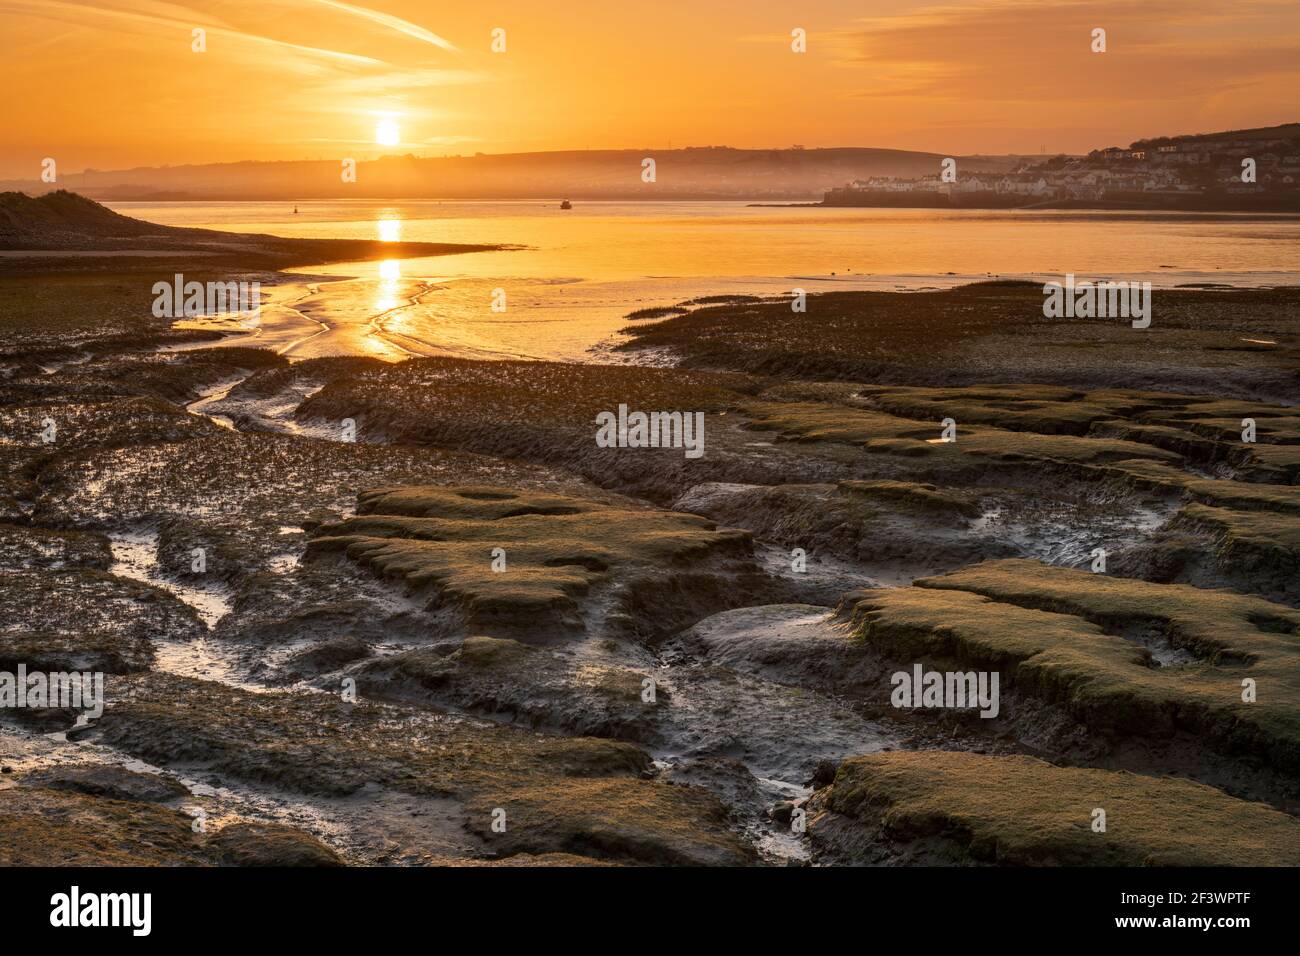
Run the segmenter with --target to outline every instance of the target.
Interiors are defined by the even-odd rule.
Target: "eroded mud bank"
[[[0,390],[0,555],[7,620],[0,632],[0,666],[104,672],[108,699],[97,719],[56,708],[6,710],[0,746],[1,862],[573,864],[1295,862],[1300,733],[1296,645],[1300,419],[1269,385],[1295,370],[1274,354],[1259,368],[1230,368],[1216,392],[1196,370],[1155,390],[1116,387],[1081,349],[1072,366],[1093,383],[1046,376],[998,386],[934,380],[938,367],[903,350],[889,360],[917,373],[898,386],[841,366],[772,367],[714,343],[701,355],[743,371],[428,359],[287,361],[258,349],[166,349],[175,332],[98,340],[37,364],[11,357]],[[942,671],[995,671],[1002,677],[998,714],[894,706],[891,676],[918,663]],[[704,414],[704,455],[689,459],[680,448],[599,448],[594,417],[619,406]],[[761,303],[730,302],[706,327],[686,313],[660,327],[685,354],[719,330],[764,329]],[[93,820],[108,841],[64,839],[70,815]],[[1112,836],[1089,828],[1096,808],[1108,810]],[[1241,419],[1257,422],[1257,441],[1241,442]],[[1195,333],[1222,307],[1210,296]]]

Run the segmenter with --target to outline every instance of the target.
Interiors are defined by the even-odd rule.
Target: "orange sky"
[[[257,159],[372,157],[382,151],[431,155],[593,147],[849,145],[911,148],[951,153],[1077,151],[1153,135],[1266,125],[1300,119],[1300,2],[1296,0],[1157,0],[1078,2],[991,0],[929,4],[900,0],[592,1],[588,0],[356,0],[0,0],[0,68],[5,84],[0,176],[36,178],[42,157],[53,156],[63,171]],[[399,124],[401,144],[381,150],[375,143],[375,124],[387,116]],[[791,52],[789,31],[799,26],[809,34],[806,54]],[[1108,30],[1106,54],[1088,49],[1094,26]],[[506,29],[506,53],[490,52],[492,28]],[[206,28],[207,52],[191,52],[193,28]]]

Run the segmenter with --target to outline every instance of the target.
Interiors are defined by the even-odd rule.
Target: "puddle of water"
[[[1195,663],[1197,659],[1194,655],[1184,649],[1172,647],[1168,645],[1147,645],[1154,659],[1161,667],[1178,666]]]
[[[769,859],[802,862],[807,862],[811,858],[810,846],[807,840],[797,834],[786,825],[771,820],[769,825],[753,835],[760,853]],[[758,782],[763,791],[773,798],[771,802],[800,800],[812,794],[811,788],[799,786],[759,776]]]
[[[1081,523],[1069,508],[1051,510],[1032,520],[1019,520],[1008,516],[1008,509],[997,507],[986,510],[970,524],[970,533],[998,538],[1015,546],[1027,556],[1058,566],[1076,566],[1091,562],[1093,548],[1103,548],[1111,554],[1139,543],[1165,524],[1177,510],[1177,501],[1172,499],[1157,505],[1147,504],[1129,508],[1116,507],[1112,514],[1102,515],[1094,511]]]
[[[202,409],[224,402],[223,409],[238,415],[248,429],[276,433],[320,438],[338,441],[341,437],[339,423],[299,423],[293,416],[299,405],[322,387],[318,385],[299,385],[279,394],[264,398],[249,398],[229,399],[229,393],[239,381],[235,381],[224,387],[222,392],[200,400],[190,406],[190,410],[202,413]],[[209,415],[210,419],[228,418],[224,415]]]
[[[157,532],[137,531],[110,535],[113,562],[109,569],[109,573],[163,588],[194,609],[209,630],[232,609],[228,588],[218,583],[202,586],[176,581],[163,576],[157,559],[158,537]]]
[[[1156,665],[1160,667],[1176,667],[1196,663],[1198,659],[1190,650],[1173,646],[1166,635],[1157,626],[1126,628],[1119,633],[1125,640],[1147,649]]]
[[[209,638],[201,637],[188,641],[154,640],[155,670],[196,679],[214,681],[252,691],[263,691],[264,687],[243,680],[229,656],[223,652],[222,648]]]
[[[278,574],[286,574],[290,573],[297,568],[300,562],[300,556],[295,554],[287,553],[272,556],[267,563],[270,570]]]
[[[758,542],[755,546],[755,556],[763,569],[771,576],[784,579],[799,586],[804,596],[800,599],[815,604],[834,604],[844,592],[860,588],[905,586],[924,570],[899,568],[878,563],[864,564],[826,554],[808,554],[804,571],[794,571],[790,549]]]
[[[205,409],[210,406],[225,399],[231,390],[246,378],[243,376],[237,376],[204,391],[201,398],[190,403],[186,407],[191,413],[200,415],[207,418],[222,428],[233,431],[237,430],[232,419],[224,415],[207,413]]]
[[[88,739],[68,741],[65,734],[42,734],[6,724],[0,736],[0,763],[15,772],[0,777],[0,790],[13,787],[19,774],[51,767],[83,763],[115,764],[133,772],[156,775],[178,781],[190,790],[192,794],[169,802],[195,818],[201,813],[209,831],[240,820],[269,820],[303,828],[336,847],[349,849],[350,835],[366,812],[366,804],[347,800],[322,798],[318,801],[268,787],[253,788],[234,781],[209,782],[211,775],[200,769],[173,766],[168,770]]]

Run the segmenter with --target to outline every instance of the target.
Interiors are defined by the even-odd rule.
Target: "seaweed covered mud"
[[[990,283],[941,293],[813,295],[798,315],[787,301],[746,298],[672,306],[635,319],[622,348],[648,363],[615,365],[342,355],[294,361],[252,336],[174,327],[148,311],[149,266],[62,274],[59,283],[0,276],[5,347],[0,392],[0,698],[12,673],[103,675],[99,712],[57,696],[0,707],[0,864],[397,865],[1296,865],[1300,853],[1300,360],[1300,290],[1156,292],[1150,329],[1088,319],[1044,320],[1035,287]],[[685,421],[703,423],[702,455],[684,454]],[[597,441],[599,421],[617,421],[618,441]]]

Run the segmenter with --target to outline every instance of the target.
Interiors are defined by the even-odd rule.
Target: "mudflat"
[[[102,714],[54,706],[0,708],[0,862],[191,865],[486,864],[1293,865],[1300,855],[1297,795],[1300,778],[1300,378],[1300,289],[1157,292],[1149,330],[1103,320],[1046,321],[1036,287],[990,283],[939,293],[837,293],[812,297],[797,316],[787,301],[752,299],[665,307],[660,320],[635,319],[624,349],[656,364],[611,365],[344,356],[294,362],[241,333],[177,328],[148,310],[153,264],[101,267],[1,275],[0,482],[0,670],[93,671],[106,676]],[[994,718],[964,707],[898,707],[892,677],[920,665],[938,673],[997,672],[1001,699]],[[674,442],[598,444],[596,417],[619,409],[703,415],[703,455],[691,458]],[[229,251],[249,271],[323,250],[270,244]],[[92,819],[109,840],[73,839],[72,819]]]

